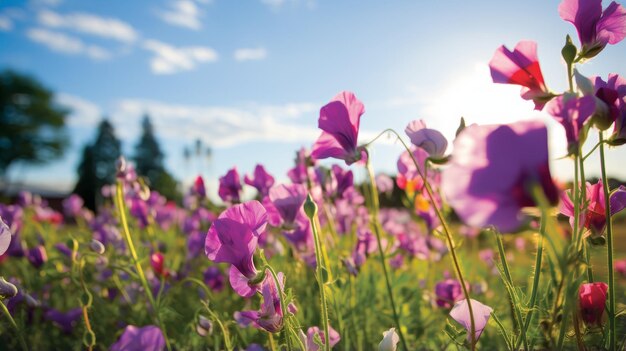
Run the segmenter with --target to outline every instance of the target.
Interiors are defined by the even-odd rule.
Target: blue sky
[[[241,174],[251,172],[256,163],[262,163],[281,180],[300,146],[310,146],[317,136],[318,109],[341,90],[352,90],[367,108],[361,120],[361,138],[365,141],[389,126],[401,132],[410,120],[421,118],[451,138],[462,114],[471,123],[504,123],[522,119],[547,117],[532,110],[533,104],[519,99],[519,87],[491,84],[487,64],[497,47],[504,44],[511,48],[521,39],[537,40],[540,61],[548,87],[558,92],[566,87],[565,70],[559,55],[566,33],[576,38],[574,27],[558,18],[558,1],[461,1],[201,0],[113,1],[42,0],[38,1],[2,1],[0,5],[0,68],[11,68],[31,74],[58,93],[57,100],[75,110],[68,120],[72,147],[64,158],[43,167],[13,167],[12,176],[31,183],[66,189],[72,187],[81,147],[94,138],[94,128],[103,115],[110,117],[129,157],[137,140],[142,114],[150,113],[167,157],[167,165],[177,178],[187,181],[199,172],[214,180],[236,164]],[[626,43],[607,47],[598,57],[580,67],[582,74],[606,76],[610,72],[625,74]],[[384,139],[372,152],[377,170],[394,173],[400,145]],[[182,149],[198,138],[213,148],[213,157],[209,165],[205,160],[185,164]],[[555,159],[564,154],[563,131],[556,123],[548,122],[553,140],[551,150]],[[610,151],[611,173],[626,178],[623,160],[626,153],[623,148]],[[553,174],[567,180],[572,169],[566,159],[553,163]],[[598,161],[590,157],[589,174],[593,175]]]

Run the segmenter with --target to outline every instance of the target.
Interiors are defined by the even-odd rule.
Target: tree
[[[180,197],[177,190],[177,182],[165,168],[164,163],[164,155],[156,138],[154,128],[148,115],[145,115],[142,120],[142,134],[138,143],[135,148],[135,153],[134,158],[137,174],[146,178],[151,188],[157,191],[162,195],[169,199],[177,199]]]
[[[32,78],[10,70],[0,72],[0,178],[4,178],[10,166],[19,161],[29,163],[43,163],[61,156],[69,144],[65,131],[66,118],[70,111],[54,103],[54,93]]]
[[[85,146],[82,159],[77,170],[79,178],[73,192],[82,197],[87,207],[94,210],[100,201],[100,192],[102,187],[109,184],[114,184],[116,173],[116,161],[121,154],[121,144],[115,135],[114,127],[106,118],[101,121],[99,125],[96,139],[93,145]]]

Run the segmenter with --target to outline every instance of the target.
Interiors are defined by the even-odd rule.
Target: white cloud
[[[131,25],[118,19],[102,17],[86,13],[72,13],[64,15],[48,10],[41,10],[38,15],[38,19],[39,23],[45,26],[55,28],[67,28],[82,33],[115,40],[127,43],[135,42],[138,39],[139,35]]]
[[[90,101],[89,101],[77,96],[65,93],[60,93],[55,96],[56,102],[61,105],[70,109],[71,111],[68,121],[68,125],[77,126],[95,127],[101,119],[103,115],[102,111],[99,106]]]
[[[133,99],[126,99],[118,102],[113,109],[112,118],[118,130],[130,133],[137,130],[140,118],[146,113],[151,116],[156,128],[164,138],[179,139],[183,136],[191,140],[198,138],[211,141],[211,147],[229,147],[255,141],[270,142],[313,142],[320,133],[313,123],[309,126],[303,126],[293,123],[293,119],[310,114],[313,105],[306,103],[290,103],[282,105],[255,105],[244,107],[200,106],[173,104],[151,100]]]
[[[110,58],[111,54],[105,49],[98,46],[85,44],[78,38],[71,36],[62,33],[39,28],[30,28],[26,34],[29,39],[45,46],[54,51],[66,54],[79,55],[85,55],[93,59],[100,60],[104,60]]]
[[[286,4],[290,4],[297,5],[301,3],[305,3],[305,6],[310,9],[314,9],[317,5],[317,1],[315,0],[260,0],[261,3],[267,6],[273,10],[278,10],[285,6]]]
[[[215,62],[218,58],[217,52],[211,48],[207,47],[175,47],[165,43],[155,40],[148,40],[144,42],[144,48],[156,54],[150,61],[151,71],[156,74],[171,74],[183,71],[194,70],[198,64],[202,63]]]
[[[267,58],[267,50],[261,47],[259,48],[243,48],[235,50],[234,54],[234,58],[236,61],[240,61],[261,60]]]
[[[200,20],[201,14],[200,10],[196,4],[190,0],[175,0],[171,2],[168,10],[158,12],[158,16],[164,21],[169,24],[195,30],[201,29],[202,25]]]
[[[13,25],[12,21],[8,16],[0,15],[0,31],[11,31],[13,27]]]

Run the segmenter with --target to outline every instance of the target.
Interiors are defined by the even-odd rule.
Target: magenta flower
[[[394,188],[394,184],[393,179],[386,174],[382,173],[378,173],[380,174],[376,175],[375,180],[378,190],[381,193],[390,193],[392,192]]]
[[[235,318],[240,325],[245,326],[252,326],[259,329],[263,329],[271,333],[279,332],[283,327],[283,318],[284,314],[280,303],[280,292],[277,288],[274,280],[269,271],[266,271],[266,278],[262,284],[261,291],[263,298],[263,302],[259,311],[244,311],[235,313]],[[284,274],[280,271],[277,276],[281,286],[281,292],[284,287]]]
[[[72,195],[65,199],[64,199],[62,203],[65,215],[71,217],[78,217],[80,214],[83,207],[84,202],[82,198],[76,194],[72,194]]]
[[[344,91],[335,96],[331,102],[321,108],[318,126],[323,132],[313,146],[311,156],[315,159],[323,159],[331,157],[344,160],[347,166],[366,157],[365,151],[357,147],[357,142],[361,115],[365,112],[364,106],[356,97],[352,92]]]
[[[602,181],[600,180],[595,184],[591,185],[590,183],[586,183],[586,197],[587,209],[581,207],[579,223],[586,229],[586,233],[594,237],[598,237],[603,235],[605,230],[607,221],[605,213],[605,199]],[[626,208],[626,187],[620,186],[619,188],[612,191],[610,195],[610,200],[611,216],[615,215]],[[574,205],[571,199],[570,191],[562,193],[561,198],[562,202],[560,212],[570,218],[570,223],[573,227],[574,221]]]
[[[223,262],[232,264],[230,272],[231,284],[236,291],[244,296],[250,296],[254,294],[254,289],[248,287],[247,282],[258,274],[253,261],[253,255],[256,250],[259,236],[264,232],[267,222],[267,214],[265,209],[258,201],[254,200],[233,206],[224,211],[212,224],[207,234],[205,242],[205,253],[210,260],[216,262]]]
[[[537,46],[536,42],[528,41],[521,41],[516,45],[515,49],[511,51],[503,45],[497,49],[489,65],[492,77],[494,83],[513,84],[522,85],[521,95],[524,100],[534,100],[536,110],[541,110],[547,101],[551,99],[553,95],[548,90],[545,84],[537,56]]]
[[[454,141],[454,151],[449,166],[443,173],[442,188],[450,204],[459,216],[466,224],[477,227],[493,225],[503,232],[516,231],[527,219],[521,212],[522,208],[536,205],[528,188],[534,184],[540,186],[549,202],[554,205],[558,200],[558,191],[550,176],[547,131],[545,125],[538,121],[526,121],[506,125],[468,126]]]
[[[578,295],[579,299],[579,307],[582,318],[584,322],[590,325],[596,325],[598,326],[602,324],[602,317],[604,313],[607,296],[608,285],[603,282],[591,283],[581,284]]]
[[[432,158],[440,158],[444,156],[448,143],[443,134],[436,130],[427,128],[425,122],[422,120],[414,120],[407,125],[405,132],[410,139],[412,144],[426,151]]]
[[[132,325],[128,325],[118,340],[110,347],[109,351],[161,351],[166,349],[165,340],[161,330],[157,327],[152,325],[139,328]]]
[[[227,174],[219,178],[219,185],[218,194],[223,201],[227,202],[236,203],[240,201],[240,192],[242,191],[242,187],[239,175],[236,167],[234,167],[228,171]]]
[[[584,142],[585,138],[584,124],[593,114],[596,108],[595,100],[593,96],[578,97],[570,95],[562,95],[555,98],[548,103],[546,107],[548,113],[564,127],[568,144],[568,155],[578,155],[580,146]]]
[[[580,57],[587,58],[591,58],[595,56],[608,44],[614,45],[618,43],[626,37],[626,9],[620,5],[613,1],[609,5],[603,12],[602,9],[602,0],[563,0],[558,7],[559,14],[562,19],[573,24],[576,28],[582,48],[581,49]]]
[[[326,345],[327,340],[326,339],[324,331],[318,327],[314,326],[309,328],[306,335],[306,340],[303,340],[306,346],[306,351],[317,351],[321,350],[315,341],[315,335],[318,334],[323,345]],[[329,325],[329,339],[330,347],[332,348],[341,340],[339,333],[331,327]]]
[[[493,310],[492,308],[473,299],[470,299],[474,318],[475,330],[475,340],[478,340],[487,324]],[[471,340],[471,319],[469,311],[469,307],[466,299],[457,302],[450,312],[450,316],[467,330],[468,340]]]
[[[212,266],[206,269],[203,274],[204,282],[212,291],[219,292],[224,288],[224,277],[218,267]]]
[[[296,184],[282,185],[272,187],[269,191],[269,198],[278,213],[282,219],[283,225],[290,228],[293,227],[297,216],[300,211],[307,196],[307,191],[305,186],[301,184]]]
[[[614,263],[614,270],[624,278],[626,278],[626,259],[622,259],[620,260],[615,260]]]
[[[462,298],[463,295],[461,283],[457,280],[453,279],[447,279],[440,282],[435,285],[436,304],[440,307],[446,308],[450,308],[457,301]]]
[[[0,256],[4,254],[7,250],[9,247],[11,242],[12,234],[8,226],[0,216]]]
[[[269,174],[261,164],[257,164],[255,168],[253,177],[245,175],[244,180],[245,183],[256,188],[259,193],[261,197],[267,196],[270,188],[273,186],[275,181],[273,176]]]
[[[47,310],[44,316],[46,320],[53,322],[56,325],[66,334],[70,334],[73,330],[79,320],[82,316],[82,308],[78,307],[65,312],[54,309]]]

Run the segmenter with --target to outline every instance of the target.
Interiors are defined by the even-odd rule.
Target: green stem
[[[324,279],[322,275],[322,265],[324,261],[322,259],[321,244],[319,236],[319,229],[317,225],[317,214],[315,209],[309,218],[314,238],[316,262],[316,274],[320,295],[320,308],[322,323],[324,330],[325,340],[324,345],[326,351],[330,351],[329,332],[329,327],[328,308],[325,294]]]
[[[514,287],[512,279],[506,258],[504,247],[501,236],[496,230],[493,230],[497,243],[500,257],[502,262],[503,270],[505,274],[505,277],[511,289],[514,289]],[[517,300],[514,296],[514,291],[509,291],[512,307],[517,323],[520,329],[520,337],[522,340],[524,345],[524,349],[528,351],[528,344],[526,334],[523,328],[523,319],[520,311],[517,305]]]
[[[392,309],[394,320],[397,327],[401,343],[404,350],[409,350],[406,343],[403,333],[395,303],[391,284],[381,241],[380,225],[378,221],[379,204],[378,193],[374,173],[368,158],[366,166],[370,180],[371,190],[371,197],[372,211],[371,216],[376,237],[380,260],[384,275],[389,299]]]
[[[123,182],[118,180],[116,192],[116,201],[121,223],[123,228],[123,235],[134,264],[141,283],[145,291],[147,297],[155,314],[156,318],[164,337],[168,351],[172,349],[168,338],[166,330],[158,312],[157,305],[153,296],[152,291],[148,283],[138,257],[130,232],[126,215],[126,208],[124,200]]]
[[[3,312],[17,332],[19,341],[21,346],[24,351],[28,351],[29,349],[26,343],[22,333],[20,329],[11,315],[4,303],[0,300],[0,305]]]
[[[608,294],[609,304],[608,308],[609,320],[609,350],[613,351],[616,350],[616,327],[615,304],[615,286],[613,260],[613,239],[612,222],[610,204],[610,191],[606,174],[606,164],[602,131],[599,132],[600,152],[601,172],[604,192],[606,224],[607,242],[607,257],[608,279],[608,285],[609,289]]]
[[[535,265],[535,273],[531,290],[531,297],[529,305],[529,312],[527,313],[523,328],[523,333],[526,334],[530,325],[534,311],[536,307],[536,301],[541,271],[543,251],[543,245],[546,227],[546,223],[548,218],[548,205],[542,190],[539,186],[533,186],[532,189],[533,196],[536,202],[540,204],[541,211],[542,215],[540,227],[540,236],[538,241]],[[522,340],[518,340],[516,344],[515,350],[519,349]]]
[[[207,303],[203,301],[201,301],[205,308],[209,314],[218,325],[218,326],[222,332],[224,338],[225,346],[228,351],[232,351],[234,349],[233,348],[230,341],[229,332],[221,321],[217,314],[212,311]]]
[[[582,201],[581,202],[584,207],[588,206],[587,205],[586,184],[586,179],[584,167],[584,159],[579,157],[580,169],[581,196]],[[587,246],[586,241],[582,240],[582,249],[585,256],[587,265],[586,269],[589,283],[592,283],[594,280],[592,267],[590,263],[590,252]],[[582,231],[585,229],[581,228],[579,229]]]
[[[425,188],[431,204],[437,216],[440,221],[447,239],[448,246],[455,269],[456,273],[461,285],[464,297],[468,303],[468,307],[470,318],[470,333],[471,349],[474,350],[476,345],[475,329],[476,331],[473,309],[468,289],[460,267],[456,253],[454,244],[449,227],[441,211],[437,205],[432,189],[427,179],[423,173],[413,153],[408,146],[396,131],[392,129],[387,129],[381,133],[388,132],[395,134],[397,138],[401,143],[410,156],[420,177],[423,179]]]

